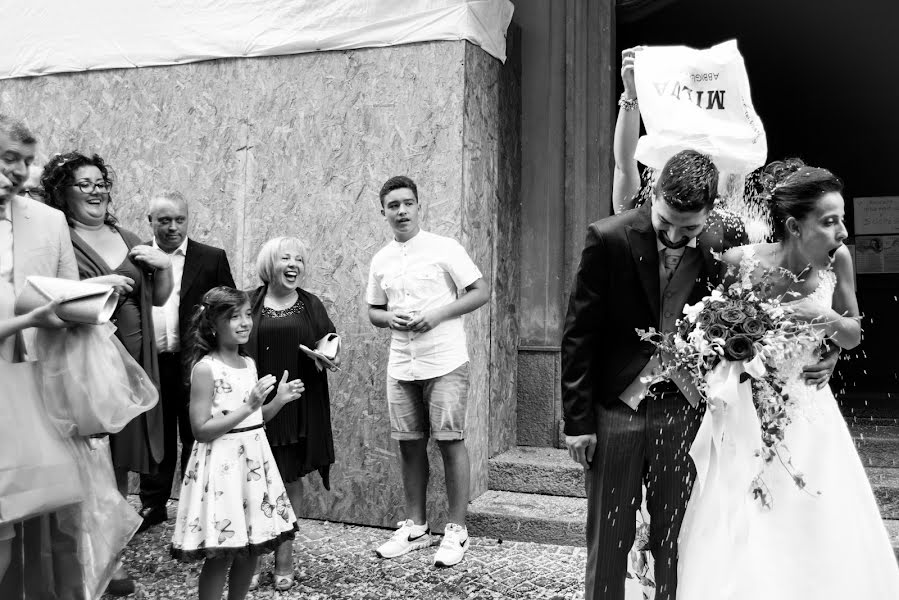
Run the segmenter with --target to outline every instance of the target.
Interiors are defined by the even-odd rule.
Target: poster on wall
[[[855,257],[856,273],[861,274],[876,274],[899,273],[899,235],[881,235],[879,236],[856,236],[855,241]]]
[[[859,197],[854,199],[854,231],[856,235],[889,234],[899,234],[899,196],[883,196],[879,197]]]

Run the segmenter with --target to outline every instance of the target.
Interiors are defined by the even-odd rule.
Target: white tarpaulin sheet
[[[0,37],[0,79],[89,70],[176,64],[219,58],[281,55],[319,51],[388,46],[436,40],[468,40],[498,59],[505,61],[505,36],[514,8],[509,0],[80,0],[0,0],[0,13],[3,17],[3,33]]]

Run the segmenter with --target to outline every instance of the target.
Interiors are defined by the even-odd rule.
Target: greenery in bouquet
[[[817,346],[824,342],[823,335],[809,324],[792,318],[790,309],[783,304],[796,294],[776,295],[774,283],[786,276],[796,279],[792,274],[781,269],[761,268],[756,259],[746,257],[741,265],[729,265],[724,281],[698,303],[684,308],[684,317],[678,320],[676,332],[661,333],[653,328],[636,331],[641,338],[654,344],[661,352],[661,370],[645,380],[647,384],[685,372],[704,399],[708,397],[708,375],[723,361],[742,361],[745,371],[741,377],[741,383],[750,380],[753,400],[760,423],[762,446],[757,452],[766,464],[778,460],[787,470],[798,487],[805,489],[805,478],[791,463],[789,451],[783,442],[786,428],[791,420],[791,399],[785,388],[787,380],[795,370],[798,351],[810,344]],[[766,507],[770,507],[771,498],[760,474],[753,483],[752,493]]]

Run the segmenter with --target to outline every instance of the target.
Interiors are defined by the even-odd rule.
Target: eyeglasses
[[[71,185],[68,187],[76,187],[83,193],[90,194],[97,190],[104,194],[108,194],[113,186],[112,182],[103,182],[97,183],[86,181],[81,181]]]

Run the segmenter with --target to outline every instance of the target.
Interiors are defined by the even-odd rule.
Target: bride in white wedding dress
[[[798,348],[785,394],[789,394],[791,423],[786,427],[784,443],[793,467],[804,475],[805,489],[799,487],[785,466],[776,460],[764,465],[762,476],[772,501],[768,510],[751,494],[752,481],[735,481],[729,465],[733,456],[726,450],[711,455],[706,476],[694,486],[679,539],[678,600],[794,600],[899,599],[899,568],[863,466],[830,388],[807,386],[801,379],[801,366],[812,362],[817,348]],[[725,258],[746,273],[746,269],[781,268],[799,277],[796,281],[786,272],[771,296],[789,295],[794,316],[812,323],[840,347],[849,349],[859,344],[861,334],[850,253],[842,243],[846,236],[841,181],[828,171],[793,161],[768,166],[772,173],[771,212],[779,242],[734,248]],[[707,411],[705,419],[723,419],[722,448],[727,448],[728,435],[738,424],[723,411]]]

